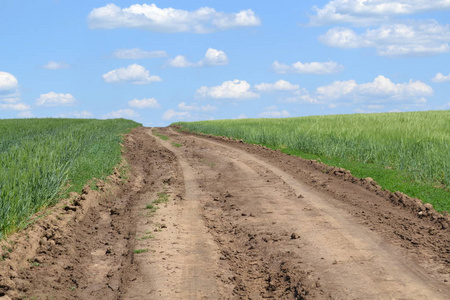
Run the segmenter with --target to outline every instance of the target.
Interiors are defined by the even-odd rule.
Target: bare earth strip
[[[168,128],[138,128],[126,138],[127,158],[132,167],[131,176],[126,184],[117,184],[103,192],[88,191],[67,209],[63,207],[11,239],[12,251],[0,265],[0,299],[20,299],[34,297],[38,299],[352,299],[447,299],[450,294],[450,230],[393,204],[366,188],[316,169],[307,161],[253,145],[180,133]],[[153,135],[152,129],[170,137],[164,141]],[[155,203],[161,194],[168,195],[168,202]]]

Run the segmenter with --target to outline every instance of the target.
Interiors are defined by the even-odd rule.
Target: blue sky
[[[166,1],[144,2],[130,1],[0,0],[0,118],[58,117],[83,118],[111,118],[122,117],[138,121],[148,126],[163,126],[177,121],[269,117],[288,117],[331,114],[450,109],[450,0],[403,0],[267,1]]]

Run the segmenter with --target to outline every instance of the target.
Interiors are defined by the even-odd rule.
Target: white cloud
[[[327,86],[318,87],[316,91],[320,98],[331,99],[337,99],[347,95],[354,91],[354,90],[357,86],[356,82],[353,80],[349,80],[347,81],[336,81],[331,84]]]
[[[420,81],[410,81],[406,83],[394,83],[388,78],[380,75],[373,80],[373,82],[358,84],[353,80],[343,81],[336,81],[327,86],[318,87],[316,91],[319,99],[328,100],[345,99],[347,100],[362,101],[369,98],[372,102],[385,102],[389,100],[402,100],[411,101],[417,103],[426,101],[425,97],[433,94],[433,89],[426,84]]]
[[[363,33],[359,34],[352,30],[347,28],[338,27],[330,29],[327,33],[319,37],[319,41],[331,47],[348,48],[374,47],[377,51],[378,55],[385,56],[410,56],[433,55],[450,52],[450,25],[441,25],[432,19],[428,21],[411,21],[403,23],[398,23],[386,24],[374,29],[368,29]]]
[[[131,109],[123,109],[121,110],[113,111],[103,116],[104,119],[123,118],[135,118],[140,116],[138,113]]]
[[[162,119],[165,120],[170,120],[175,118],[178,119],[186,119],[191,117],[191,114],[188,112],[179,112],[172,109],[168,109],[162,116]]]
[[[194,67],[215,66],[228,64],[228,58],[225,52],[217,49],[209,48],[206,53],[204,58],[197,63],[193,63],[188,61],[185,56],[179,55],[174,58],[169,60],[168,63],[169,66],[179,68]]]
[[[310,25],[316,26],[343,23],[349,23],[354,25],[367,26],[379,23],[393,18],[397,16],[402,16],[415,14],[428,11],[438,11],[450,9],[450,2],[447,0],[435,0],[431,1],[427,0],[371,0],[367,1],[355,0],[336,0],[328,2],[323,8],[314,7],[316,14],[310,17]]]
[[[273,83],[266,83],[256,84],[254,87],[255,90],[261,92],[265,92],[284,91],[294,91],[299,89],[299,85],[295,85],[290,83],[290,82],[283,80],[278,80],[277,82]]]
[[[88,16],[89,28],[97,29],[132,28],[138,28],[151,31],[171,33],[180,32],[206,33],[240,27],[254,26],[258,26],[262,23],[252,10],[243,10],[237,13],[233,13],[217,12],[214,8],[204,7],[192,11],[170,8],[160,8],[153,4],[134,4],[127,8],[122,8],[114,4],[109,4],[103,7],[93,9]]]
[[[5,92],[5,93],[8,92],[8,93],[13,92],[17,90],[19,85],[18,86],[18,81],[15,76],[7,72],[0,72],[0,93]]]
[[[324,102],[319,101],[314,97],[310,95],[310,94],[306,89],[302,88],[295,91],[294,92],[294,96],[285,98],[284,99],[280,99],[280,102],[293,103],[301,103],[316,104],[320,104]]]
[[[290,115],[291,114],[287,111],[286,110],[278,111],[276,106],[271,106],[264,109],[266,110],[258,115],[261,118],[280,118],[289,117]]]
[[[147,108],[158,108],[161,106],[155,98],[148,98],[146,99],[140,99],[142,100],[135,99],[128,102],[128,103],[130,107],[142,109]]]
[[[113,70],[103,75],[102,76],[106,83],[125,82],[130,82],[134,84],[147,84],[158,81],[162,81],[160,77],[153,75],[151,76],[149,71],[142,66],[137,64],[132,64],[125,68],[121,68]]]
[[[319,41],[327,45],[332,47],[347,48],[359,48],[363,47],[376,46],[374,43],[368,40],[364,39],[364,37],[359,35],[351,29],[340,27],[336,27],[329,30],[325,35],[319,36]]]
[[[235,79],[234,81],[226,81],[221,84],[222,85],[210,87],[204,86],[200,87],[196,92],[197,96],[205,98],[226,99],[251,99],[258,98],[259,94],[252,92],[250,84],[247,81]]]
[[[62,62],[51,61],[42,67],[45,69],[52,70],[63,69],[70,68],[70,65],[66,63],[61,61]]]
[[[30,110],[30,106],[26,104],[20,103],[10,104],[12,103],[5,104],[1,104],[0,102],[0,110],[14,110],[21,111]]]
[[[449,75],[445,75],[441,73],[437,73],[433,79],[431,80],[438,83],[446,82],[450,82],[450,73]]]
[[[236,119],[245,119],[249,117],[245,114],[241,114],[237,116]]]
[[[332,61],[326,62],[309,62],[305,63],[299,62],[293,63],[292,65],[288,65],[275,61],[272,65],[273,70],[277,73],[282,74],[290,73],[313,74],[323,75],[326,74],[333,74],[341,72],[345,68],[337,63]]]
[[[46,94],[41,94],[39,98],[35,100],[38,106],[69,106],[74,104],[75,103],[75,99],[71,94],[67,94],[51,92]]]
[[[7,103],[2,105],[2,110],[23,110],[23,106],[26,104],[17,104],[20,100],[19,85],[18,81],[16,77],[10,73],[0,71],[0,103]]]
[[[195,104],[189,105],[188,106],[185,102],[181,102],[178,106],[179,109],[185,111],[196,111],[209,112],[217,110],[217,107],[213,106],[212,106],[208,104],[204,106],[200,106]]]
[[[19,86],[17,78],[13,75],[7,72],[1,72],[0,70],[0,102],[8,103],[12,104],[16,103],[20,101]]]
[[[185,56],[181,55],[179,55],[174,58],[169,60],[168,63],[169,66],[179,68],[193,67],[198,66],[194,63],[192,63],[187,60]]]
[[[17,115],[19,119],[20,118],[33,118],[35,117],[33,113],[31,111],[27,110],[28,111],[23,111],[21,112]]]
[[[395,99],[406,99],[410,97],[414,97],[429,96],[433,94],[432,88],[424,83],[419,81],[413,81],[411,80],[407,83],[400,83],[394,84],[390,79],[380,75],[372,82],[361,84],[357,87],[358,94],[365,95],[371,95],[385,97],[391,97]]]
[[[134,48],[130,49],[119,49],[113,52],[113,57],[120,59],[137,59],[156,58],[167,57],[167,53],[164,51],[159,50],[157,51],[147,51],[137,48]]]
[[[221,65],[225,65],[229,63],[228,58],[225,52],[217,49],[209,48],[206,53],[204,58],[202,61],[202,65],[212,66]]]

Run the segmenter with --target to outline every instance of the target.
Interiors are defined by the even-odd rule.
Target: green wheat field
[[[349,169],[358,177],[371,177],[378,181],[383,187],[392,191],[398,190],[431,203],[440,211],[450,211],[450,195],[449,191],[450,181],[450,111],[441,111],[340,115],[316,116],[280,119],[260,119],[222,120],[173,123],[188,131],[242,139],[249,143],[259,144],[282,150],[287,153],[310,159],[319,159],[325,163]]]
[[[29,217],[36,212],[43,208],[54,204],[61,197],[63,192],[67,192],[66,185],[70,184],[69,191],[80,191],[90,178],[103,178],[112,173],[113,169],[120,161],[122,136],[132,128],[141,125],[132,121],[122,119],[110,120],[52,119],[10,119],[0,121],[0,240],[6,234],[26,225]]]

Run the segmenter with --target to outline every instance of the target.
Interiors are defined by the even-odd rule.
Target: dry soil
[[[122,178],[118,172],[107,182],[98,182],[94,189],[86,187],[81,195],[74,195],[56,207],[36,216],[37,220],[25,230],[2,242],[0,268],[0,299],[310,299],[448,299],[450,294],[450,236],[448,217],[436,213],[432,208],[402,194],[384,191],[371,179],[356,179],[346,170],[329,168],[319,163],[291,156],[259,146],[226,139],[181,133],[172,128],[139,128],[132,131],[124,141],[125,156],[130,165],[129,178]],[[168,136],[169,140],[161,140],[154,132]]]

